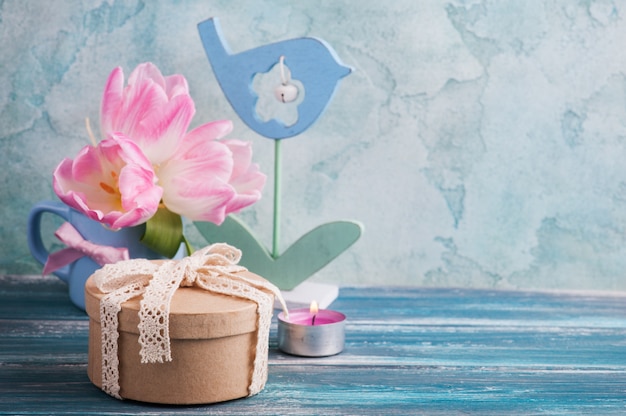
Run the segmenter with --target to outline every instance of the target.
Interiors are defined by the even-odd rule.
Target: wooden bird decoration
[[[354,221],[337,221],[324,224],[308,232],[281,254],[278,250],[278,240],[280,216],[280,144],[283,139],[295,136],[307,130],[321,115],[329,103],[335,91],[339,80],[351,73],[351,68],[342,64],[331,47],[322,40],[314,38],[298,38],[266,45],[235,54],[231,53],[223,38],[217,19],[212,18],[197,24],[201,40],[215,75],[224,93],[234,110],[251,129],[263,136],[274,140],[276,151],[274,179],[274,235],[272,251],[268,250],[237,217],[230,214],[220,226],[209,222],[195,222],[196,227],[209,243],[226,242],[240,248],[243,254],[240,264],[268,279],[282,290],[291,290],[326,265],[358,240],[362,232],[362,225]],[[302,85],[304,91],[294,90],[295,86],[283,78],[276,92],[276,98],[284,103],[295,99],[298,94],[304,94],[304,98],[300,97],[297,107],[298,117],[294,124],[288,125],[274,118],[264,121],[256,113],[258,95],[252,87],[254,77],[258,74],[269,72],[276,64],[288,66],[291,77]]]

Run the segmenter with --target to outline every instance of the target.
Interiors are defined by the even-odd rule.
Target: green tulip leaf
[[[146,223],[146,227],[144,235],[141,240],[142,243],[154,251],[168,258],[173,258],[179,249],[183,238],[183,226],[181,216],[170,211],[166,208],[162,207],[157,210],[154,216],[149,219]]]

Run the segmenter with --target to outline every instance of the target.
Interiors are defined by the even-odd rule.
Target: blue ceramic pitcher
[[[42,264],[46,263],[50,254],[43,243],[41,231],[42,214],[52,214],[60,217],[71,224],[82,236],[86,240],[94,244],[117,247],[127,247],[130,258],[138,258],[157,259],[163,257],[140,242],[145,230],[145,225],[126,228],[115,231],[106,228],[100,223],[89,218],[63,203],[54,201],[43,201],[34,205],[29,214],[27,237],[29,248],[34,258]],[[68,284],[70,300],[78,307],[84,311],[85,303],[84,286],[87,279],[101,266],[85,255],[72,263],[53,272],[57,276]],[[175,258],[183,257],[184,247],[181,247]]]

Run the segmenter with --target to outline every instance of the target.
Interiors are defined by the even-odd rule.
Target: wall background
[[[234,52],[293,37],[318,36],[328,41],[355,72],[343,80],[326,114],[305,134],[284,142],[283,248],[316,225],[338,219],[356,219],[365,224],[365,233],[356,245],[313,278],[347,284],[385,284],[542,289],[626,290],[626,3],[605,0],[465,1],[362,0],[304,1],[271,0],[237,1],[6,0],[0,2],[0,186],[2,209],[0,224],[0,272],[5,273],[40,273],[41,267],[31,258],[25,240],[26,217],[31,205],[41,199],[56,199],[51,189],[51,172],[63,157],[72,157],[88,140],[83,124],[86,116],[97,126],[100,96],[105,80],[115,66],[123,66],[127,75],[139,63],[152,60],[165,74],[184,73],[197,106],[193,126],[219,118],[236,119],[214,77],[199,40],[195,24],[211,16],[219,16],[224,33]],[[270,245],[272,197],[269,185],[262,201],[241,214],[250,227]],[[253,141],[256,160],[272,181],[273,144],[237,121],[232,136]]]

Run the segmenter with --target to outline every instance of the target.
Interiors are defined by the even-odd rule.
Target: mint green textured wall
[[[0,270],[4,273],[38,273],[42,268],[31,258],[24,238],[29,207],[38,200],[55,198],[51,188],[51,172],[63,157],[72,157],[88,140],[83,121],[87,116],[97,125],[101,89],[111,69],[121,65],[127,74],[139,63],[152,60],[165,74],[182,73],[187,77],[197,108],[194,125],[221,118],[235,119],[234,137],[254,141],[255,159],[272,180],[273,142],[259,137],[238,121],[218,86],[199,41],[196,23],[216,15],[234,52],[293,37],[318,36],[328,41],[355,72],[341,82],[336,97],[318,123],[299,137],[284,141],[283,248],[316,225],[338,219],[355,219],[364,223],[366,232],[358,243],[313,278],[345,284],[405,284],[409,285],[626,290],[626,3],[606,0],[464,1],[365,0],[301,1],[100,1],[0,0],[0,139],[2,214],[0,221]],[[267,187],[264,199],[241,216],[268,245],[271,238],[271,187]]]

